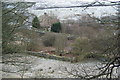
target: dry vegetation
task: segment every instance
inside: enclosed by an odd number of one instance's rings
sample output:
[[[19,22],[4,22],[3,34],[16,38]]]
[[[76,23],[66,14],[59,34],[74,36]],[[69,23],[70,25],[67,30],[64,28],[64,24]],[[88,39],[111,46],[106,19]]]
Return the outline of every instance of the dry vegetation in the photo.
[[[50,53],[55,55],[64,56],[70,55],[74,57],[76,56],[75,62],[85,59],[90,58],[98,59],[99,58],[105,58],[104,50],[111,46],[113,44],[114,40],[110,39],[114,36],[115,27],[114,29],[113,26],[107,26],[105,23],[103,28],[103,24],[97,22],[94,17],[93,17],[86,15],[82,15],[82,18],[77,21],[70,20],[63,22],[61,22],[62,32],[60,33],[51,32],[47,32],[41,33],[40,31],[42,30],[34,28],[29,29],[25,28],[20,28],[16,31],[15,36],[16,36],[15,39],[14,43],[24,46],[24,50],[25,49],[28,51],[41,52],[41,51],[46,53]],[[110,42],[107,41],[109,40]],[[13,43],[12,41],[11,43]],[[102,18],[101,19],[102,21]]]
[[[76,21],[72,20],[61,21],[55,18],[59,21],[60,21],[59,27],[60,28],[55,28],[59,26],[54,25],[53,29],[56,29],[59,31],[57,32],[51,32],[52,30],[47,28],[51,28],[52,23],[53,25],[54,19],[51,24],[48,20],[48,24],[43,21],[45,23],[44,27],[38,29],[36,28],[30,27],[31,24],[26,27],[24,26],[27,24],[32,22],[28,22],[29,17],[33,17],[33,15],[28,14],[30,13],[25,13],[26,8],[28,8],[27,5],[23,3],[20,6],[20,3],[14,4],[3,3],[3,21],[2,23],[4,27],[3,28],[3,40],[2,45],[3,51],[3,63],[4,63],[8,62],[4,60],[11,56],[6,57],[6,54],[11,54],[16,53],[20,54],[22,53],[26,56],[25,54],[29,51],[34,52],[41,52],[45,54],[54,55],[61,58],[61,57],[70,58],[74,60],[74,62],[79,62],[83,60],[93,59],[96,60],[108,62],[104,68],[104,72],[105,71],[104,73],[102,69],[100,69],[102,73],[97,76],[100,76],[106,74],[111,77],[113,68],[118,67],[120,66],[119,61],[120,63],[120,56],[118,52],[117,51],[119,50],[118,45],[119,38],[118,33],[119,32],[115,29],[119,29],[117,25],[117,21],[115,22],[113,21],[118,19],[114,15],[98,18],[95,17],[87,14],[83,15],[83,13]],[[12,5],[14,7],[13,10],[9,9],[8,5]],[[23,74],[20,76],[23,78],[24,74],[26,70],[23,70]],[[81,77],[78,73],[76,76]],[[22,5],[26,5],[22,9]],[[94,78],[94,76],[90,78]],[[59,29],[63,30],[59,30],[57,29]],[[25,66],[22,67],[25,68]],[[52,19],[47,19],[50,20]],[[76,73],[78,72],[77,70]]]

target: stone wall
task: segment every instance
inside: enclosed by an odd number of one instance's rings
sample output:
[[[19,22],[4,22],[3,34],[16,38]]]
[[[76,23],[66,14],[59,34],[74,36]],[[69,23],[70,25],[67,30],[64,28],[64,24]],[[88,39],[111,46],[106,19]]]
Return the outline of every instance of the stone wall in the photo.
[[[42,57],[50,59],[58,60],[65,61],[71,61],[71,63],[74,59],[73,58],[69,58],[61,56],[52,55],[44,53],[37,52],[33,52],[30,51],[26,53],[28,53],[28,54],[36,56]]]

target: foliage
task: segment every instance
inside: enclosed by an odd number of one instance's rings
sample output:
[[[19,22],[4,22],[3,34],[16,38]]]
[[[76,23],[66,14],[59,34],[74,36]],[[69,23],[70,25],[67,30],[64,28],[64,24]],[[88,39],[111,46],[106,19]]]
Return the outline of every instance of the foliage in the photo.
[[[58,34],[61,30],[61,23],[59,21],[58,23],[54,23],[51,28],[52,33],[53,32],[57,32]]]
[[[86,38],[77,38],[74,43],[73,46],[73,53],[75,53],[77,55],[81,55],[81,54],[89,51],[90,49],[90,44],[88,39]]]
[[[26,50],[31,51],[40,51],[43,46],[42,42],[40,38],[39,33],[37,33],[34,29],[30,29],[30,30],[26,28],[21,28],[23,29],[18,29],[16,34],[20,36],[15,37],[19,40],[22,39],[25,39],[21,42],[25,42],[26,46]],[[20,38],[21,39],[19,39],[19,38]]]
[[[39,41],[36,42],[32,41],[28,43],[27,48],[28,51],[41,51],[41,50],[43,46],[40,41],[38,42]]]
[[[76,58],[77,60],[77,61],[82,59],[87,55],[90,53],[91,47],[90,43],[88,38],[84,37],[82,38],[77,38],[73,44],[73,46],[72,44],[73,48],[72,53],[78,56]]]
[[[55,42],[55,35],[51,33],[46,33],[43,37],[42,39],[43,43],[46,47],[53,46]]]
[[[116,41],[115,43],[115,40],[113,36],[109,37],[96,38],[91,41],[91,43],[93,46],[92,47],[94,50],[100,52],[98,53],[109,54],[109,52],[103,52],[109,48],[110,50],[110,48],[113,49],[111,48],[115,49],[111,46],[115,45]]]
[[[13,53],[17,53],[21,52],[25,50],[24,45],[19,45],[14,42],[9,44],[4,48],[4,53],[8,53],[12,54]]]
[[[57,34],[56,35],[55,40],[55,44],[54,45],[58,53],[63,53],[64,51],[64,49],[66,45],[67,40],[67,36],[65,34],[59,33]]]
[[[103,60],[111,58],[110,57],[115,55],[115,52],[117,52],[115,50],[115,43],[116,45],[115,39],[111,36],[112,37],[107,37],[93,38],[89,40],[88,38],[77,38],[74,43],[73,46],[73,48],[72,53],[78,56],[76,57],[80,59],[89,58],[93,58],[99,60]],[[114,53],[111,51],[115,51]]]
[[[36,15],[32,22],[32,27],[37,28],[39,29],[40,27],[40,23],[37,16]]]
[[[15,38],[14,34],[15,34],[17,29],[20,27],[22,27],[26,25],[27,22],[28,24],[28,21],[27,20],[30,15],[31,14],[27,13],[27,8],[31,7],[33,4],[34,3],[24,3],[22,2],[18,3],[20,2],[14,3],[4,3],[3,1],[2,6],[2,27],[3,25],[2,30],[2,42],[3,54],[7,52],[10,52],[5,50],[7,50],[8,47],[8,50],[10,49],[9,47],[11,46],[7,45],[12,41],[15,41],[14,37]],[[15,52],[12,50],[11,50],[11,51]]]

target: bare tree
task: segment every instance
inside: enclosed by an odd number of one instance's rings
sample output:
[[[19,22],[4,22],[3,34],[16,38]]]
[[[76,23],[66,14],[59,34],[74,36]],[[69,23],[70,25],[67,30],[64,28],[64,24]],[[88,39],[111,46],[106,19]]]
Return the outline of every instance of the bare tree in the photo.
[[[18,32],[17,31],[19,28],[27,26],[31,24],[29,20],[29,18],[33,16],[32,14],[29,14],[27,9],[33,5],[35,4],[33,3],[28,3],[20,2],[14,3],[2,2],[2,22],[3,30],[2,28],[3,36],[2,34],[3,39],[1,40],[3,40],[2,45],[3,50],[2,51],[2,63],[5,65],[11,65],[11,69],[13,65],[14,67],[19,68],[17,71],[11,70],[13,71],[9,70],[11,71],[7,70],[10,68],[3,66],[1,67],[3,67],[2,71],[4,72],[11,73],[17,73],[15,74],[19,73],[22,79],[25,76],[23,75],[27,72],[26,71],[31,67],[27,65],[27,61],[28,62],[26,57],[28,56],[25,55],[26,53],[26,49],[27,43],[25,42],[25,38],[21,38],[18,35],[14,35]],[[20,38],[18,38],[17,39],[19,39],[19,42],[16,41],[16,37],[16,36]],[[20,54],[24,53],[22,54],[24,54],[24,58],[19,55]],[[10,6],[12,7],[7,7]]]

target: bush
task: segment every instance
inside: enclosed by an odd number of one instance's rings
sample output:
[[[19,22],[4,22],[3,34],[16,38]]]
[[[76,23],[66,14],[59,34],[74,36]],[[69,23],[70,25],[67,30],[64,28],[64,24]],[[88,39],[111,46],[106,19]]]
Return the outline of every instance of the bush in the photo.
[[[58,23],[54,23],[51,28],[52,33],[53,32],[57,32],[58,34],[61,30],[61,23],[59,21]]]
[[[37,28],[39,29],[40,27],[40,23],[37,17],[37,16],[33,19],[32,23],[32,27]]]
[[[102,54],[95,53],[91,53],[85,56],[86,59],[93,59],[101,61],[105,61],[108,60],[108,57],[106,57]]]
[[[56,33],[55,42],[54,46],[55,46],[57,53],[59,53],[59,55],[62,55],[64,52],[64,48],[66,47],[67,43],[67,36],[64,34],[60,33]]]
[[[84,59],[86,55],[87,56],[89,53],[90,55],[91,47],[91,46],[88,38],[84,37],[82,38],[77,38],[73,44],[72,47],[73,47],[72,52],[74,54],[77,56],[76,59],[76,61],[79,61]]]
[[[3,47],[3,50],[2,50],[4,54],[6,54],[17,53],[25,51],[25,47],[24,49],[25,46],[23,45],[19,45],[14,43],[10,43],[6,45],[4,49]]]
[[[42,47],[43,47],[42,42],[38,41],[31,41],[33,42],[29,42],[27,46],[27,50],[30,51],[41,51]]]
[[[45,34],[45,37],[44,35],[42,39],[44,46],[49,47],[50,46],[54,46],[55,40],[55,35],[53,34],[47,33],[49,34]]]
[[[72,52],[77,55],[81,55],[83,53],[89,52],[90,50],[90,46],[89,39],[85,37],[86,38],[77,38],[73,44],[73,46],[72,44],[73,48]]]

